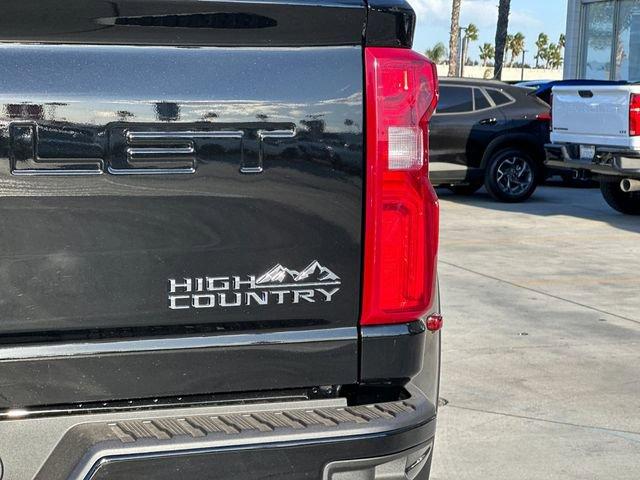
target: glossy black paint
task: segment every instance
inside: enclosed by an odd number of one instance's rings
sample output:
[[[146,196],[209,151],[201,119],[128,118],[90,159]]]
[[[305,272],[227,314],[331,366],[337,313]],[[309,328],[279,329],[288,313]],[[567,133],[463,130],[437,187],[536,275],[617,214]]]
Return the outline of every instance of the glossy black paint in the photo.
[[[370,383],[394,381],[403,384],[416,375],[422,370],[425,353],[426,336],[434,334],[427,332],[424,322],[420,320],[411,323],[385,326],[370,326],[361,328],[361,366],[360,378],[362,382]]]
[[[539,120],[535,116],[549,112],[549,106],[531,94],[531,90],[493,81],[461,79],[441,79],[441,86],[457,86],[467,88],[495,89],[502,90],[514,99],[513,103],[477,111],[444,114],[436,112],[430,123],[430,163],[444,165],[438,169],[436,164],[431,170],[430,175],[433,185],[462,183],[483,178],[485,165],[493,153],[505,148],[515,147],[523,149],[531,154],[542,167],[544,160],[544,146],[549,140],[549,124],[547,120]],[[447,169],[446,164],[462,167]]]
[[[406,0],[368,0],[368,17],[365,40],[366,45],[373,46],[400,47],[411,48],[412,44],[416,21],[415,13],[409,4]]]
[[[35,356],[27,359],[0,361],[0,376],[3,380],[0,408],[20,408],[47,405],[83,404],[120,399],[153,399],[165,397],[185,397],[207,393],[241,392],[286,389],[293,386],[338,385],[353,383],[357,378],[357,349],[355,330],[334,337],[330,331],[323,335],[319,331],[297,330],[298,342],[290,337],[269,340],[260,336],[264,331],[249,335],[253,339],[242,343],[207,347],[137,351],[129,350],[44,358]]]
[[[350,337],[336,344],[311,342],[295,361],[286,345],[180,352],[33,360],[3,360],[0,347],[0,371],[5,384],[2,407],[180,394],[349,383],[357,382],[357,323],[359,311],[363,159],[361,47],[248,49],[4,44],[0,48],[3,74],[0,78],[0,240],[4,248],[0,258],[0,345],[157,338],[198,334],[211,335],[352,328]],[[307,302],[180,310],[168,309],[168,278],[261,275],[277,263],[300,270],[316,259],[341,277],[341,289],[330,302]],[[128,134],[152,133],[141,146],[166,148],[183,147],[172,135],[195,135],[193,154],[139,160],[127,154],[127,148],[140,146]],[[262,164],[262,173],[241,173],[241,169]],[[282,137],[268,137],[264,132],[289,132]],[[218,137],[210,132],[243,134]]]
[[[0,39],[5,41],[62,44],[159,45],[194,46],[308,46],[361,45],[366,19],[366,10],[363,0],[292,0],[281,2],[264,1],[176,0],[79,0],[53,1],[25,0],[20,2],[4,2],[0,8]]]
[[[198,324],[244,321],[295,320],[330,326],[355,326],[358,306],[362,177],[362,105],[360,48],[269,50],[184,49],[145,47],[1,46],[0,55],[5,66],[0,86],[4,99],[0,145],[0,187],[3,228],[0,234],[4,248],[4,298],[0,307],[2,335]],[[302,268],[316,258],[342,278],[342,293],[333,303],[206,311],[169,311],[166,302],[167,278],[210,275],[259,275],[278,262],[293,268]],[[112,175],[106,172],[129,166],[121,144],[124,130],[139,131],[242,131],[246,139],[209,139],[196,146],[196,171],[190,174]],[[30,162],[39,175],[18,175],[17,140],[11,130],[27,121],[36,129],[38,158]],[[262,155],[265,172],[249,176],[239,171],[244,161]],[[255,131],[281,129],[297,130],[295,137],[258,140]],[[77,173],[87,165],[89,175],[46,175],[52,166]],[[109,65],[109,82],[103,82],[104,66]]]

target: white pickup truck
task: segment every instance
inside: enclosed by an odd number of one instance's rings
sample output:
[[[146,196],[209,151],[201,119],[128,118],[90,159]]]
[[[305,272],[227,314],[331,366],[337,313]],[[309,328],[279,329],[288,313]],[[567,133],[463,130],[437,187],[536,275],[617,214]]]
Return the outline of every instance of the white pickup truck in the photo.
[[[599,179],[603,196],[611,207],[625,214],[640,215],[640,85],[625,84],[605,85],[586,85],[562,85],[553,87],[552,106],[552,122],[551,143],[546,146],[547,156],[546,164],[553,167],[569,168],[588,171]]]

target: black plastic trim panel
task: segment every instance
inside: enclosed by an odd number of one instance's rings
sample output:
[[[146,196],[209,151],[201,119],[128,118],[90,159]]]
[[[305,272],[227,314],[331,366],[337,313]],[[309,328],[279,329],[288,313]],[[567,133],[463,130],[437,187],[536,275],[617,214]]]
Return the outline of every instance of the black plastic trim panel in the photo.
[[[413,43],[414,31],[416,23],[416,18],[415,13],[407,1],[403,0],[369,0],[368,5],[369,9],[365,42],[367,46],[378,46],[411,48]]]
[[[362,382],[370,382],[395,380],[404,383],[422,370],[425,350],[425,337],[429,334],[422,319],[405,324],[361,327],[361,368],[360,377]]]

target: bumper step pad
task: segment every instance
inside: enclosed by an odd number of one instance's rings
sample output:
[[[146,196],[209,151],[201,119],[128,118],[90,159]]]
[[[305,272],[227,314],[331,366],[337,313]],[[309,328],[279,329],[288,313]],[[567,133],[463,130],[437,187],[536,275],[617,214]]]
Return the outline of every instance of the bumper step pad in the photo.
[[[219,435],[236,435],[245,431],[264,432],[273,432],[279,429],[289,429],[298,430],[319,427],[329,428],[351,423],[358,424],[366,424],[380,420],[389,420],[403,414],[411,414],[416,408],[407,401],[400,402],[341,408],[325,408],[306,410],[283,410],[279,411],[207,416],[200,416],[128,421],[107,424],[109,429],[121,442],[127,444],[142,440],[170,440],[180,436],[196,438]]]
[[[244,448],[256,445],[314,441],[371,435],[411,428],[431,420],[435,415],[435,407],[416,390],[408,400],[346,407],[341,400],[292,402],[254,405],[218,406],[182,409],[177,416],[175,411],[161,410],[113,415],[103,421],[92,421],[87,417],[77,417],[78,421],[66,431],[36,476],[35,480],[90,480],[101,464],[115,458],[124,462],[130,456],[178,455],[197,450]]]

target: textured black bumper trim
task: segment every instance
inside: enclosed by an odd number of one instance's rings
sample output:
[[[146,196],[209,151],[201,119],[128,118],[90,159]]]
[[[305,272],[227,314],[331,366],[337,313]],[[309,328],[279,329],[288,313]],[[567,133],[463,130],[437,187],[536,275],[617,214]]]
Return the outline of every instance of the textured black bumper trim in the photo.
[[[115,458],[122,459],[144,456],[184,455],[188,452],[221,448],[243,448],[260,445],[335,440],[401,431],[424,424],[435,417],[435,407],[415,388],[409,387],[410,397],[406,400],[355,406],[343,405],[339,399],[325,401],[218,407],[199,409],[177,415],[169,411],[140,413],[136,416],[112,417],[95,423],[86,418],[66,431],[36,476],[35,480],[83,480],[89,478],[98,465]]]

